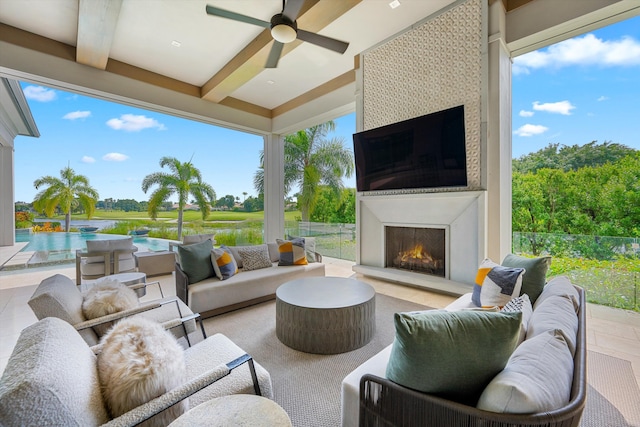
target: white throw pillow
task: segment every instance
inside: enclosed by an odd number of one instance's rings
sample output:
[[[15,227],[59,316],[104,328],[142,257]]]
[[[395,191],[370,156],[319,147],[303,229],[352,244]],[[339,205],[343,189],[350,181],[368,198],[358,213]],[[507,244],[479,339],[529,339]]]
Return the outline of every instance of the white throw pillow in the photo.
[[[520,329],[520,334],[518,344],[522,343],[525,340],[529,322],[533,314],[531,302],[527,294],[523,294],[522,296],[513,299],[506,304],[501,311],[504,312],[522,312],[522,321]]]
[[[519,296],[522,284],[523,276],[525,269],[521,268],[504,267],[496,263],[489,259],[484,259],[480,266],[477,273],[473,290],[472,299],[473,303],[479,307],[503,307],[513,298]]]
[[[493,412],[517,414],[527,414],[545,412],[561,408],[569,402],[574,368],[572,355],[567,346],[564,335],[560,330],[546,332],[535,337],[528,339],[518,346],[510,358],[506,366],[489,384],[480,396],[477,406],[480,409]]]
[[[186,379],[186,368],[183,350],[174,337],[158,323],[141,317],[131,317],[118,322],[110,332],[101,339],[102,348],[97,358],[99,377],[105,402],[112,416],[116,417],[161,395],[185,383]],[[148,427],[153,426],[166,426],[188,410],[188,401],[184,400],[161,412],[140,425]]]

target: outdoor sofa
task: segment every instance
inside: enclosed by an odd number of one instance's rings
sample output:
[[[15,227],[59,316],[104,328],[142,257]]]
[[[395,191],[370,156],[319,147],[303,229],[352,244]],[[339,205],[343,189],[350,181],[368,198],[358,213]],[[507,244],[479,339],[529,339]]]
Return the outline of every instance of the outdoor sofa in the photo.
[[[202,242],[191,245],[179,246],[178,251],[180,259],[176,265],[176,295],[189,306],[192,311],[200,313],[202,319],[266,301],[274,299],[276,290],[284,282],[306,277],[325,276],[325,266],[322,262],[322,255],[312,250],[306,250],[307,265],[281,265],[279,247],[276,242],[250,246],[230,246],[229,249],[237,266],[237,272],[231,276],[222,280],[215,274],[215,270],[204,274],[205,278],[197,281],[193,281],[186,266],[185,252],[197,245],[202,245],[206,248],[206,243]],[[260,268],[249,270],[243,261],[242,254],[253,249],[268,253],[269,261]],[[202,249],[198,266],[209,264],[213,269],[210,250]]]
[[[529,341],[525,363],[515,368],[513,354],[505,367],[484,390],[484,393],[496,393],[488,398],[497,401],[496,405],[503,405],[503,410],[494,412],[432,394],[413,390],[389,380],[386,375],[393,344],[384,349],[351,372],[342,382],[342,427],[381,425],[390,426],[412,426],[437,425],[474,427],[479,426],[505,427],[510,426],[578,426],[586,401],[586,315],[585,296],[582,288],[575,286],[565,277],[557,277],[549,281],[533,306],[524,341],[519,344],[514,355]],[[543,389],[551,386],[558,377],[568,378],[567,387],[570,391],[569,398],[566,403],[549,410],[532,412],[522,409],[540,403],[534,399],[542,394],[549,394],[549,390],[535,390],[541,394],[533,393],[534,388],[529,388],[536,373]],[[561,334],[571,352],[567,357],[574,363],[553,365],[558,359],[548,357],[543,348],[532,347],[533,339],[539,336],[541,330],[550,335]],[[444,310],[462,310],[472,308],[471,294],[465,294],[448,306]],[[563,313],[556,306],[566,303],[568,297],[574,305]],[[507,381],[494,382],[503,374],[507,375]],[[514,378],[510,376],[515,370],[519,376]],[[565,313],[574,309],[575,313]]]

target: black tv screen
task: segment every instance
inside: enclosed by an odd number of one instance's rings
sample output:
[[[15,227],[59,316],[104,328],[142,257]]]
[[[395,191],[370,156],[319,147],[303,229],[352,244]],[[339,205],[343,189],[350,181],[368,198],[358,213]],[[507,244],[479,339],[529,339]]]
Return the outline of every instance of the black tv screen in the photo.
[[[391,190],[467,186],[464,114],[464,106],[458,106],[449,109],[358,133],[353,135],[357,191]]]

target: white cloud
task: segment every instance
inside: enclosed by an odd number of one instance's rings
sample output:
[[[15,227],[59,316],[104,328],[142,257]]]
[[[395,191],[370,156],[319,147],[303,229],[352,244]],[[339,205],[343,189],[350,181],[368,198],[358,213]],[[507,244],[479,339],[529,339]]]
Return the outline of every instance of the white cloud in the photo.
[[[545,50],[534,51],[515,58],[512,70],[514,74],[528,74],[530,69],[545,68],[558,68],[575,65],[593,65],[605,67],[622,66],[640,66],[640,42],[630,37],[624,37],[618,40],[603,40],[592,34],[587,34],[581,37],[572,38],[551,46]]]
[[[125,114],[120,116],[120,118],[114,118],[107,121],[106,124],[114,130],[122,130],[130,132],[139,131],[150,128],[155,128],[158,130],[166,130],[165,126],[154,119],[141,115]]]
[[[570,103],[570,102],[566,100],[553,103],[542,103],[542,104],[537,101],[533,102],[533,109],[537,111],[543,111],[551,113],[566,115],[571,115],[571,110],[577,108]]]
[[[81,160],[84,163],[95,163],[95,158],[88,156],[83,156]]]
[[[541,134],[547,131],[549,129],[546,127],[541,125],[525,124],[519,128],[514,132],[517,136],[528,137]]]
[[[41,102],[49,102],[55,100],[57,96],[55,91],[41,86],[28,86],[24,88],[23,92],[26,98],[29,99]]]
[[[596,100],[600,102],[603,101],[608,100],[609,98],[605,96],[601,96]]]
[[[522,110],[519,112],[519,116],[524,117],[530,117],[534,115],[534,112],[530,111]]]
[[[126,155],[119,153],[113,152],[105,155],[101,158],[105,161],[115,161],[119,162],[127,160],[129,157]]]
[[[92,115],[90,111],[74,111],[76,112],[71,112],[64,115],[62,119],[74,120],[79,119],[83,119],[88,117]]]

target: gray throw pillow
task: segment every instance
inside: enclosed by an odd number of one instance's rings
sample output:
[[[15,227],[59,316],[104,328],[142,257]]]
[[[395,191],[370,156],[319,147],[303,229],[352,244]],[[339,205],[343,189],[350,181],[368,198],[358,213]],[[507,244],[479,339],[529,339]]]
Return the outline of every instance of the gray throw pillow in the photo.
[[[269,254],[268,249],[266,245],[257,245],[259,246],[240,249],[238,251],[243,263],[243,269],[246,271],[255,270],[265,268],[272,267],[272,263]]]
[[[196,283],[212,276],[215,274],[211,260],[211,252],[213,248],[212,240],[206,240],[202,242],[183,246],[178,246],[178,251],[181,262],[181,268],[187,276],[190,284]]]
[[[523,268],[526,270],[523,277],[520,295],[527,294],[533,306],[544,288],[546,281],[546,275],[551,263],[551,256],[535,258],[528,258],[512,254],[508,254],[502,262],[502,266],[516,268]]]
[[[516,347],[519,335],[522,314],[520,312],[508,313],[480,311],[456,311],[432,310],[418,314],[395,313],[396,336],[392,348],[386,372],[387,378],[403,386],[419,391],[433,394],[468,405],[475,405],[479,396],[487,385],[504,367]]]

